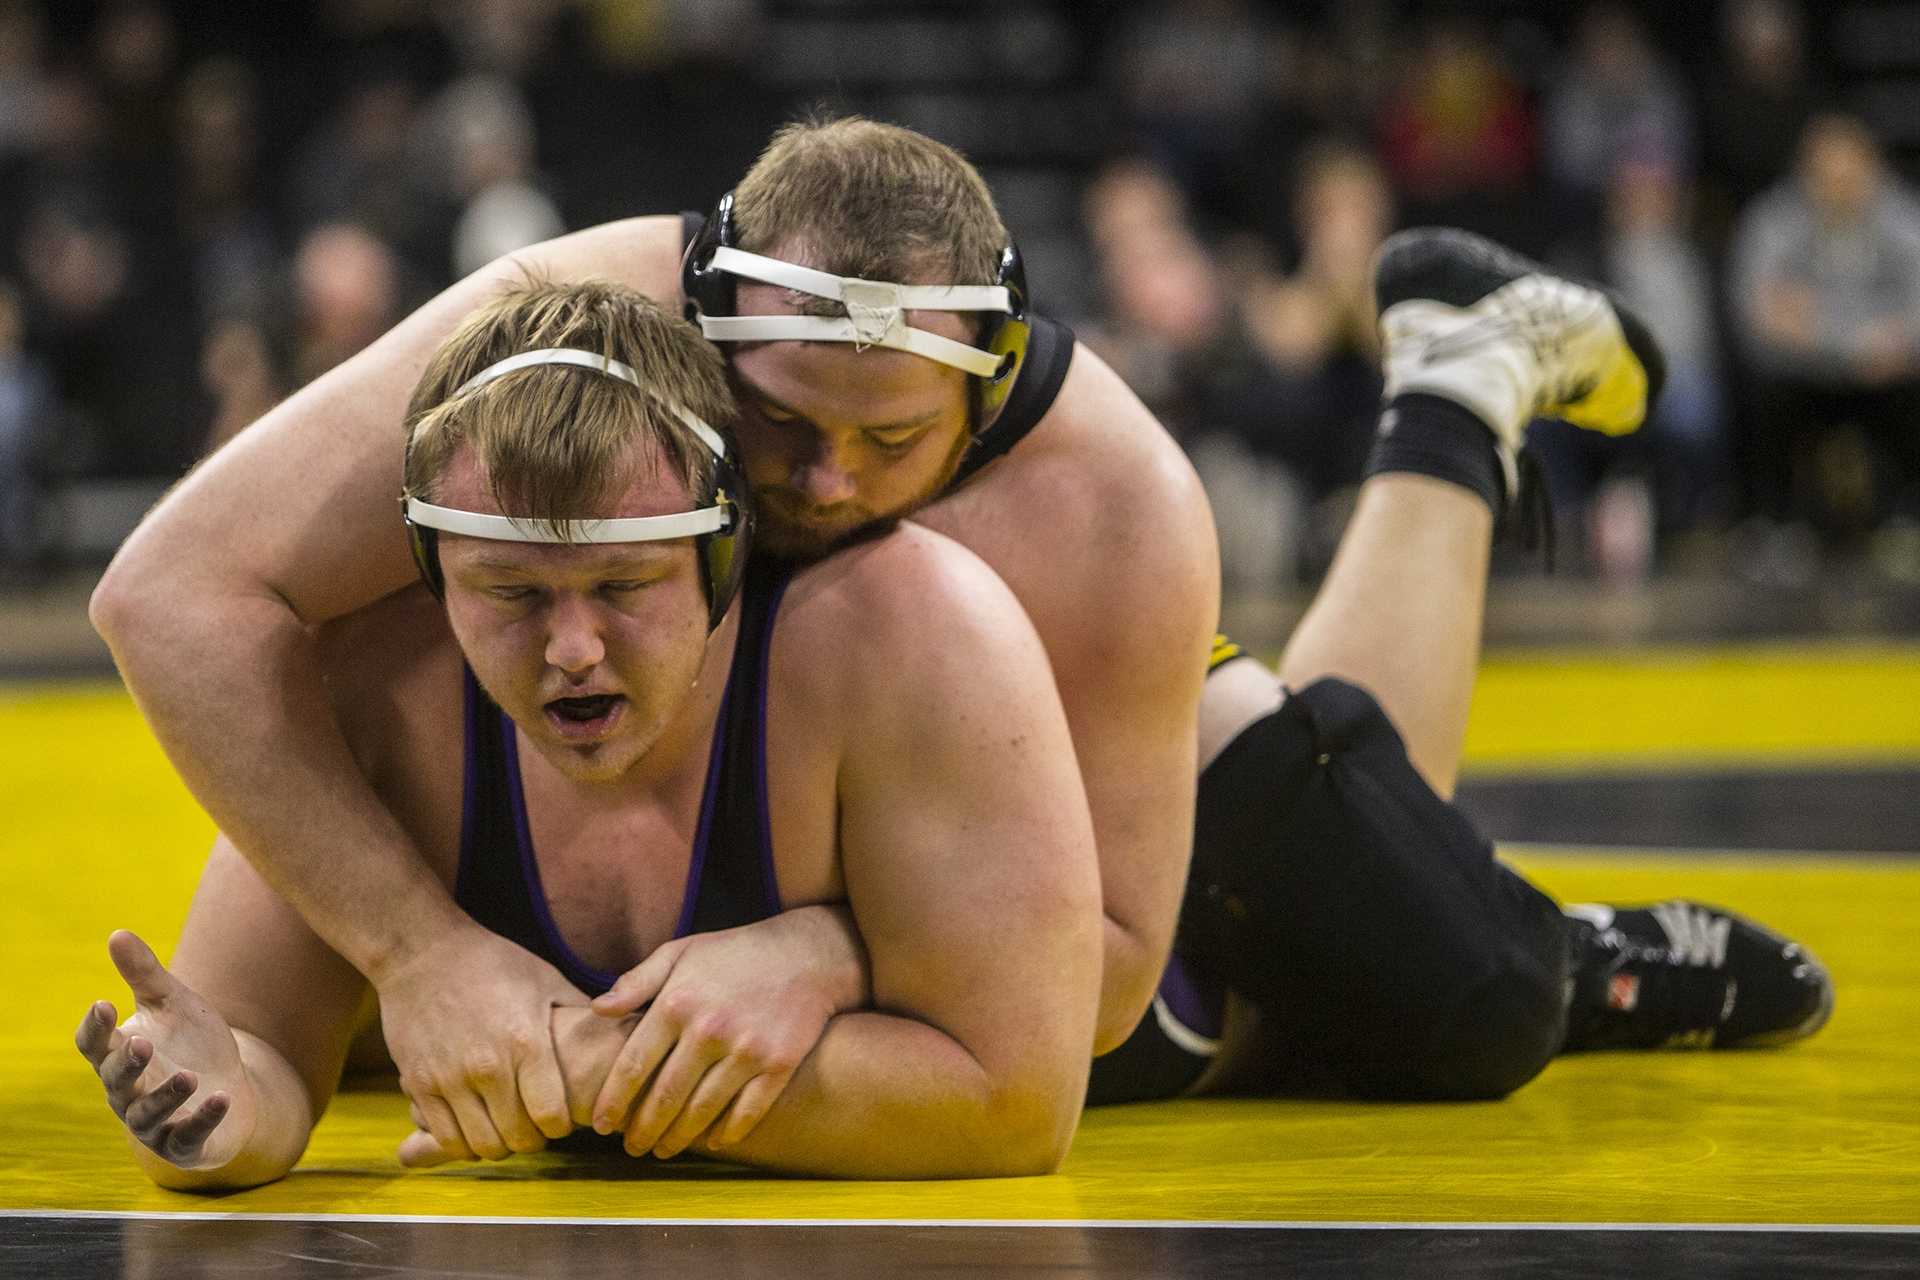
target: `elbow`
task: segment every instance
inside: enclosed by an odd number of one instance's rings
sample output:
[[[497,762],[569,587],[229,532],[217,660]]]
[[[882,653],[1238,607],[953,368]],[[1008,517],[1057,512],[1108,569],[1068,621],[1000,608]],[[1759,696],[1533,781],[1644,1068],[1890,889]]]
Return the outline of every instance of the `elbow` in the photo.
[[[146,551],[147,542],[137,530],[115,555],[90,595],[87,617],[95,630],[118,657],[137,644],[142,636],[156,631],[157,612],[170,598],[177,603],[178,595],[171,587],[166,564],[153,562]]]
[[[291,1170],[291,1163],[239,1160],[217,1169],[197,1170],[184,1169],[162,1159],[136,1144],[135,1155],[143,1171],[157,1187],[175,1192],[214,1194],[245,1190],[278,1180]]]
[[[139,631],[135,622],[139,601],[134,585],[136,575],[124,566],[125,552],[114,558],[92,592],[88,607],[89,620],[95,631],[117,652],[125,641]]]
[[[1056,1172],[1067,1156],[1076,1133],[1085,1098],[1090,1062],[1083,1050],[1071,1050],[1044,1064],[1037,1063],[1022,1079],[1010,1080],[995,1090],[988,1105],[986,1130],[993,1138],[981,1148],[991,1153],[993,1167],[978,1176],[1036,1176]]]

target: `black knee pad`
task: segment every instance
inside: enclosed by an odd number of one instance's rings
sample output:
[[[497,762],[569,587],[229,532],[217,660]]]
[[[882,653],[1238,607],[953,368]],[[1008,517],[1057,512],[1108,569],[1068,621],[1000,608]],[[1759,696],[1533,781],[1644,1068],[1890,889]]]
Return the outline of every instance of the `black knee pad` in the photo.
[[[1370,693],[1345,681],[1324,679],[1290,695],[1277,711],[1246,729],[1201,776],[1193,863],[1178,944],[1196,967],[1256,1004],[1276,1029],[1279,1051],[1297,1060],[1272,1064],[1278,1081],[1320,1073],[1350,1092],[1372,1097],[1495,1097],[1534,1075],[1557,1048],[1564,1030],[1565,928],[1557,906],[1493,857],[1491,846],[1453,806],[1439,798],[1412,767],[1398,733]]]

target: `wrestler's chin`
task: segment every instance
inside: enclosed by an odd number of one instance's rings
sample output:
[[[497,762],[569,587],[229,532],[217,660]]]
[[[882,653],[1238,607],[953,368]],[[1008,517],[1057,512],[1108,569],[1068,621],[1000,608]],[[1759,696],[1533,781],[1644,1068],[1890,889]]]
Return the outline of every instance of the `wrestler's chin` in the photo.
[[[779,559],[802,563],[817,560],[853,543],[885,534],[898,524],[900,516],[887,516],[853,523],[828,525],[794,522],[763,511],[756,521],[754,550]]]
[[[610,784],[624,777],[644,753],[644,749],[628,742],[617,741],[591,744],[560,743],[550,746],[542,752],[558,771],[572,782],[587,785]]]
[[[619,731],[586,740],[572,739],[556,735],[544,735],[536,742],[540,752],[556,770],[572,782],[588,785],[613,783],[624,777],[647,752],[659,734],[639,732],[632,723],[621,725]]]

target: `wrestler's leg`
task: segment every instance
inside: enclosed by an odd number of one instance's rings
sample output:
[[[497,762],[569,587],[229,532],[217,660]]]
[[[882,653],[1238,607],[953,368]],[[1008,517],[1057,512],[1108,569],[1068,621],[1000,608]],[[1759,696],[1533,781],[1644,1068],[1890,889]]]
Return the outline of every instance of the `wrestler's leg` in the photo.
[[[1493,524],[1492,511],[1476,493],[1447,481],[1408,472],[1386,472],[1368,478],[1327,577],[1288,644],[1279,665],[1279,683],[1298,690],[1327,675],[1367,688],[1397,727],[1412,763],[1440,797],[1450,797],[1454,790],[1479,656]]]
[[[1278,681],[1248,662],[1229,662],[1210,678],[1201,718],[1202,773],[1194,861],[1180,944],[1201,975],[1253,1000],[1278,1036],[1257,1084],[1292,1084],[1302,1061],[1321,1068],[1335,1086],[1378,1097],[1496,1097],[1530,1078],[1568,1038],[1568,992],[1575,994],[1575,1043],[1658,1043],[1656,1035],[1692,1027],[1705,1000],[1664,998],[1632,1020],[1607,1007],[1615,974],[1629,969],[1661,986],[1729,989],[1732,967],[1760,976],[1807,1016],[1793,1024],[1763,1001],[1783,1038],[1817,1027],[1831,990],[1789,943],[1724,913],[1709,913],[1710,927],[1743,940],[1743,964],[1702,967],[1650,924],[1647,938],[1607,938],[1585,923],[1569,924],[1552,901],[1494,858],[1491,847],[1450,804],[1477,660],[1494,511],[1512,508],[1525,421],[1545,411],[1612,433],[1636,426],[1659,379],[1659,358],[1641,327],[1592,290],[1547,276],[1496,246],[1444,231],[1400,236],[1384,253],[1379,283],[1390,392],[1363,496],[1327,582],[1284,656]],[[1718,1004],[1721,1032],[1752,1033],[1726,1016],[1731,999]],[[1283,685],[1298,692],[1276,711]]]

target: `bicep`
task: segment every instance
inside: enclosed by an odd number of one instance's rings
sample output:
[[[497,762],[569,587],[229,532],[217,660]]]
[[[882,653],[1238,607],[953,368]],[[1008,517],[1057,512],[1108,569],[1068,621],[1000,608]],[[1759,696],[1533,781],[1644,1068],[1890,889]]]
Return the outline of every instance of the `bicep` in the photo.
[[[962,1042],[990,1071],[1048,1047],[1084,1054],[1098,981],[1098,888],[1091,829],[1069,735],[1037,639],[1028,632],[994,653],[968,643],[966,659],[920,673],[866,721],[849,753],[841,787],[842,859],[851,909],[870,953],[874,1005],[928,1022]]]

